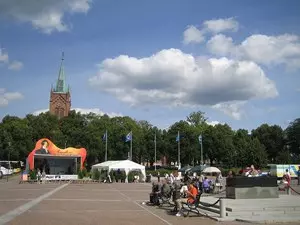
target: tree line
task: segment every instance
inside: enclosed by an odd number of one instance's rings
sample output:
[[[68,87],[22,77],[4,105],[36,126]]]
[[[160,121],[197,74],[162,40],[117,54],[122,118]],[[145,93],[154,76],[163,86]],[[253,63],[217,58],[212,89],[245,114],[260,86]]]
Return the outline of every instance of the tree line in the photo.
[[[168,162],[176,162],[178,154],[178,144],[176,140],[178,130],[180,133],[181,165],[195,165],[200,163],[200,146],[198,138],[202,134],[203,152],[204,159],[209,161],[213,164],[222,165],[227,168],[234,167],[242,167],[252,164],[261,167],[269,163],[299,163],[300,143],[300,118],[296,119],[285,129],[277,125],[263,124],[250,132],[244,129],[234,130],[227,124],[218,124],[214,126],[208,124],[204,111],[193,112],[184,120],[176,122],[167,129],[160,129],[144,120],[138,121],[128,117],[110,117],[106,115],[101,116],[96,114],[81,114],[72,110],[68,116],[61,119],[47,113],[43,113],[36,116],[30,114],[23,118],[6,115],[0,124],[0,161],[9,159],[25,161],[27,156],[33,149],[37,141],[42,138],[48,138],[61,148],[70,146],[75,147],[83,147],[87,149],[87,167],[95,163],[104,161],[105,153],[105,143],[102,138],[107,129],[108,139],[108,160],[116,160],[127,159],[130,148],[130,143],[125,141],[126,136],[131,130],[133,135],[133,160],[139,163],[144,162],[154,163],[154,136],[156,132],[157,159],[166,156]]]

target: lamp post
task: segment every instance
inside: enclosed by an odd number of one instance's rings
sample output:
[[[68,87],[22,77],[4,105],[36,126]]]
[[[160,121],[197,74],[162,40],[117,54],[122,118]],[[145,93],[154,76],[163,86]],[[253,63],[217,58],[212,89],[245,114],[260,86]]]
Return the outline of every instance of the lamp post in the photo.
[[[10,150],[11,142],[8,142],[8,166],[7,173],[6,178],[7,176],[7,181],[8,183],[8,178],[10,171],[11,167],[10,164],[11,166],[10,161]]]
[[[200,144],[201,150],[200,155],[201,159],[200,164],[203,165],[204,164],[203,157],[203,141],[202,134],[200,134],[198,138]]]

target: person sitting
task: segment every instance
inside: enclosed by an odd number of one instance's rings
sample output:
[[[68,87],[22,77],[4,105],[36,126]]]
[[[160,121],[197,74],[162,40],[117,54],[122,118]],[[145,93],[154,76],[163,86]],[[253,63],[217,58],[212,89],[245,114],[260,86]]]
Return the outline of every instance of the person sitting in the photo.
[[[159,205],[159,198],[158,193],[160,192],[161,188],[161,186],[159,182],[153,182],[152,187],[152,192],[150,194],[150,203],[154,205]]]
[[[160,197],[169,198],[171,194],[171,189],[169,184],[168,184],[166,179],[164,179],[163,181],[162,179],[162,184],[159,194],[158,192],[159,196]]]
[[[210,180],[206,177],[205,177],[202,184],[203,192],[205,193],[209,193],[211,188],[211,184]]]
[[[254,165],[251,165],[250,170],[244,174],[247,176],[250,177],[255,177],[259,175],[258,171],[255,169]]]
[[[188,190],[186,192],[187,198],[182,198],[178,199],[175,201],[178,212],[176,215],[177,216],[182,216],[183,207],[182,204],[185,203],[193,204],[195,200],[198,193],[198,189],[192,184],[194,183],[189,183],[188,186]]]

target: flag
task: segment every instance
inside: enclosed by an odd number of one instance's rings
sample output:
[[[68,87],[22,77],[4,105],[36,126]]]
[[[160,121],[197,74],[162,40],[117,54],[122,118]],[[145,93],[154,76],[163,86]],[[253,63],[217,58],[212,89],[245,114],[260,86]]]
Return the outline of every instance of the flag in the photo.
[[[102,135],[102,141],[106,141],[107,135],[107,133],[104,133],[103,137]]]
[[[176,142],[179,142],[180,138],[179,132],[178,135],[176,137]]]
[[[125,142],[131,141],[132,139],[132,132],[131,132],[127,134],[126,137]]]
[[[202,135],[199,135],[198,139],[200,144],[202,143]]]

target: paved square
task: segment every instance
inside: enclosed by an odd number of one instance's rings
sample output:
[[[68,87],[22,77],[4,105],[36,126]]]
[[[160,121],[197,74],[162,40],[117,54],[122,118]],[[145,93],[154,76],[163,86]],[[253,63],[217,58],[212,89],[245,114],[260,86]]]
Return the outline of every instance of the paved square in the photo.
[[[194,216],[186,218],[175,216],[168,211],[172,208],[162,208],[144,205],[140,204],[148,199],[151,188],[150,184],[135,183],[129,184],[120,183],[106,184],[56,184],[19,184],[15,181],[11,181],[7,183],[1,183],[0,192],[0,225],[4,224],[19,225],[33,225],[37,224],[50,225],[74,225],[91,224],[126,225],[183,225],[197,225],[201,224],[206,225],[211,225],[220,223],[207,218]],[[240,222],[222,222],[222,225],[228,225],[241,224]]]

